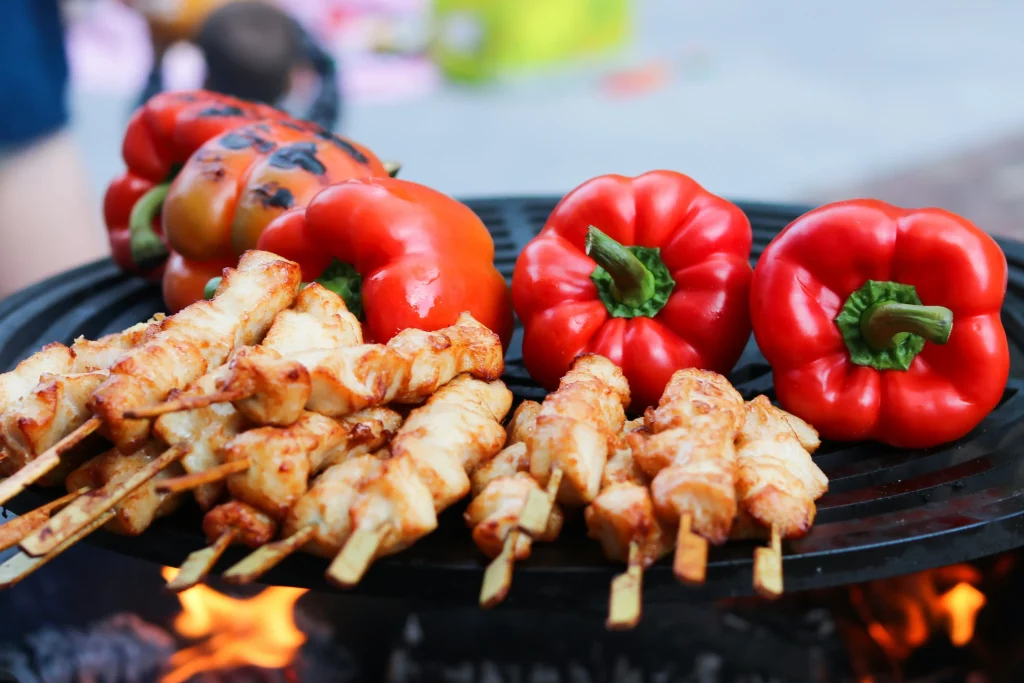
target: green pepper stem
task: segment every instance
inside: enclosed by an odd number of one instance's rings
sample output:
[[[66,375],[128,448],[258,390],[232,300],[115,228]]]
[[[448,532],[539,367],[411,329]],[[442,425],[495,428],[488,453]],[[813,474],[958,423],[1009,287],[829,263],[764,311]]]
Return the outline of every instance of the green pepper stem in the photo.
[[[204,287],[204,299],[209,300],[213,298],[222,280],[222,276],[216,276],[209,280]]]
[[[650,300],[655,295],[656,283],[654,275],[631,251],[594,226],[589,226],[585,244],[585,252],[610,275],[614,284],[613,294],[617,300],[629,306],[639,306]]]
[[[896,342],[895,336],[906,333],[918,335],[928,341],[938,344],[945,344],[948,340],[953,326],[953,315],[950,309],[939,306],[929,306],[889,302],[882,302],[871,306],[861,315],[860,328],[863,339],[872,349],[881,350],[893,347]]]
[[[132,208],[129,218],[130,249],[133,261],[138,267],[145,268],[149,263],[158,262],[169,253],[166,246],[153,230],[152,223],[161,210],[169,188],[170,183],[166,182],[155,185],[138,199]]]

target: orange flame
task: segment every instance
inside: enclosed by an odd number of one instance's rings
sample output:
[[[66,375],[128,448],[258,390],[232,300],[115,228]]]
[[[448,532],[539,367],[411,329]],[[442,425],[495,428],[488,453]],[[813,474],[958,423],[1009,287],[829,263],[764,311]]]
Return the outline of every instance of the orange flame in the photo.
[[[162,677],[160,683],[183,683],[199,672],[253,665],[266,668],[283,668],[293,661],[306,636],[296,625],[294,619],[294,605],[307,589],[280,587],[268,588],[252,598],[242,599],[232,598],[204,585],[198,585],[179,594],[183,612],[175,618],[174,628],[181,636],[191,639],[206,638],[202,642],[177,652],[169,660],[170,671]],[[177,569],[164,567],[161,573],[168,582],[177,574]]]
[[[973,637],[975,624],[978,612],[986,603],[986,598],[978,589],[966,582],[961,582],[939,598],[940,609],[944,616],[950,639],[955,646],[961,647],[970,642]]]
[[[981,573],[970,565],[956,565],[942,569],[873,582],[864,586],[851,588],[851,603],[860,614],[870,637],[892,662],[905,660],[917,649],[929,641],[938,630],[945,630],[951,643],[957,647],[963,647],[973,640],[978,613],[986,603],[985,595],[974,585],[981,582]]]

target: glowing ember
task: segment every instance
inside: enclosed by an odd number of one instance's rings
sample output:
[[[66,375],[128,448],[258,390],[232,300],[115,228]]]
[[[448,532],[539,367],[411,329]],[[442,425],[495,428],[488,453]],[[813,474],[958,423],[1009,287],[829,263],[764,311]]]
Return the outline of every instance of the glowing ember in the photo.
[[[975,624],[978,611],[986,604],[986,598],[981,592],[971,585],[965,582],[961,582],[941,597],[939,602],[946,619],[950,640],[955,646],[960,647],[964,646],[973,638]]]
[[[183,609],[174,622],[174,628],[181,636],[191,639],[205,638],[202,642],[174,654],[169,661],[170,672],[161,679],[161,683],[183,683],[199,672],[232,668],[251,665],[267,668],[284,668],[292,662],[306,637],[294,622],[294,604],[307,590],[298,588],[272,587],[249,599],[232,598],[202,584],[178,594]],[[161,570],[164,578],[169,581],[177,574],[177,569],[166,567]]]

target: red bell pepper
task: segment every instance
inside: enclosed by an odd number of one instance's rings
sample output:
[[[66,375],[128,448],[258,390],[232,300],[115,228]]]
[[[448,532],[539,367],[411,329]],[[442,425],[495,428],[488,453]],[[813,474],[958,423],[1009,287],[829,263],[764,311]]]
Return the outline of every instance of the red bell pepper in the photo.
[[[758,262],[752,284],[751,311],[756,342],[773,369],[777,398],[783,407],[813,424],[825,438],[841,440],[875,440],[899,447],[923,448],[955,440],[971,431],[1001,400],[1009,372],[1009,351],[999,314],[1007,287],[1007,262],[996,242],[966,219],[938,209],[905,210],[876,200],[854,200],[827,205],[807,213],[786,227],[769,245]]]
[[[481,220],[464,204],[423,185],[385,177],[375,177],[332,185],[315,196],[305,209],[293,209],[282,214],[264,230],[256,247],[300,263],[305,281],[317,280],[343,296],[351,311],[363,320],[367,339],[383,343],[405,328],[433,331],[453,324],[464,310],[499,335],[507,347],[513,322],[508,287],[494,265],[494,242]]]
[[[114,261],[125,270],[156,278],[169,251],[152,208],[159,208],[166,191],[165,183],[173,178],[182,164],[206,141],[224,132],[256,119],[284,120],[297,127],[312,126],[294,120],[284,113],[270,107],[211,92],[198,90],[162,93],[150,99],[134,113],[127,127],[121,151],[128,170],[112,182],[107,191],[104,209]]]
[[[153,237],[160,242],[143,256],[141,261],[136,259],[132,252],[131,217],[136,206],[144,206],[145,202],[139,203],[143,197],[147,197],[147,201],[158,200],[162,197],[149,194],[156,183],[127,171],[109,184],[104,199],[104,219],[107,227],[112,259],[122,270],[139,275],[154,281],[161,279],[165,264],[167,250],[159,215],[153,217],[149,228]]]
[[[749,221],[737,206],[708,192],[687,176],[671,171],[654,171],[634,178],[612,175],[593,178],[568,194],[556,207],[539,235],[527,245],[517,262],[512,282],[514,309],[524,323],[523,357],[529,374],[547,389],[554,390],[576,356],[585,352],[602,354],[620,366],[630,383],[633,410],[656,404],[673,371],[690,366],[728,373],[738,359],[750,335],[748,305],[751,270],[749,259],[752,237]]]

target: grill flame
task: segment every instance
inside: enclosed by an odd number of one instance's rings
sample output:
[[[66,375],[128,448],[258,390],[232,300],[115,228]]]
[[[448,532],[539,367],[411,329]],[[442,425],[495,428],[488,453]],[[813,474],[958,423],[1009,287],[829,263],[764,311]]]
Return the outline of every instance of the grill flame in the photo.
[[[182,610],[173,623],[175,631],[184,638],[202,641],[175,653],[168,662],[169,671],[161,679],[160,683],[183,683],[196,674],[204,671],[221,670],[250,665],[273,669],[284,668],[293,662],[299,649],[306,640],[306,636],[296,625],[294,619],[294,605],[307,589],[271,587],[248,599],[233,598],[204,585],[198,585],[178,594]],[[173,579],[178,570],[165,566],[161,573],[167,581]]]

